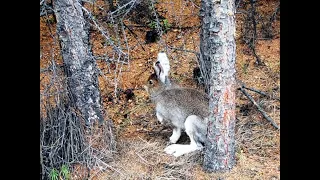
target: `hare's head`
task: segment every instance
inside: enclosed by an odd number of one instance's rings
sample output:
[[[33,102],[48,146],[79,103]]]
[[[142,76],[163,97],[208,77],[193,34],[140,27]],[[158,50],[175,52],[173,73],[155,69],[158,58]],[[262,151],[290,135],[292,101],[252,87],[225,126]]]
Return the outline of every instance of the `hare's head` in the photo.
[[[150,94],[152,94],[164,88],[164,84],[159,80],[156,74],[157,73],[154,73],[150,75],[145,85],[144,84],[144,89]]]

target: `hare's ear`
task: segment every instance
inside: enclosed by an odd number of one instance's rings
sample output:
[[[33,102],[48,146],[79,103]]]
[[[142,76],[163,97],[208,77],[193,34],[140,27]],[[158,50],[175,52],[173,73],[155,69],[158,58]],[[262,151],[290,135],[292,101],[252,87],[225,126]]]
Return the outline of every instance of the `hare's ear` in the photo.
[[[157,73],[158,78],[162,83],[167,84],[166,81],[166,76],[168,80],[168,77],[170,69],[169,59],[168,58],[166,54],[167,53],[161,52],[157,54],[158,55],[156,63],[154,63],[154,68],[156,75]]]
[[[155,73],[158,79],[160,79],[160,74],[164,73],[163,72],[163,69],[159,61],[156,61],[153,66]]]
[[[170,65],[169,60],[166,54],[167,53],[161,52],[159,54],[158,52],[157,62],[159,62],[162,68],[164,76],[168,76],[170,69]]]

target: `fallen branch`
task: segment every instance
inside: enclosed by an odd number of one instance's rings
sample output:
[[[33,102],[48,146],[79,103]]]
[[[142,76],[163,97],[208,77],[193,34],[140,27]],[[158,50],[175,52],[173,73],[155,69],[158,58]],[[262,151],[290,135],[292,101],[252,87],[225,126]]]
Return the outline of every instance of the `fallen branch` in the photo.
[[[270,122],[271,122],[271,123],[275,128],[280,129],[280,128],[267,114],[255,101],[250,94],[249,95],[243,87],[240,87],[239,89],[245,96],[249,98],[249,99],[257,108],[266,119]]]
[[[241,86],[246,89],[257,93],[270,98],[272,99],[276,99],[276,100],[280,101],[280,98],[272,97],[270,96],[272,95],[269,95],[266,93],[259,90],[257,90],[253,88],[245,87],[247,86],[243,85]]]
[[[268,96],[266,93],[252,88],[246,87],[245,85],[241,86],[246,89],[260,94],[264,96]]]

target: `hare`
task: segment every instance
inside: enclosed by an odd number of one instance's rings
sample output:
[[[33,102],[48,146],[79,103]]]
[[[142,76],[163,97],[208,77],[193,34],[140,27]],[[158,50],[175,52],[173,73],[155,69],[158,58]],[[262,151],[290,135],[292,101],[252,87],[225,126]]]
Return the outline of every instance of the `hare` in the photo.
[[[195,89],[178,87],[172,87],[168,88],[166,84],[161,81],[156,72],[149,76],[147,83],[144,87],[150,96],[151,100],[155,103],[156,107],[156,116],[158,120],[162,123],[169,123],[174,127],[172,135],[170,138],[170,143],[174,143],[165,148],[165,152],[174,156],[177,157],[182,155],[193,151],[202,149],[205,142],[206,138],[207,123],[209,114],[209,100],[207,95]],[[179,139],[181,135],[181,130],[184,130],[190,139],[190,144],[188,145],[175,144]]]

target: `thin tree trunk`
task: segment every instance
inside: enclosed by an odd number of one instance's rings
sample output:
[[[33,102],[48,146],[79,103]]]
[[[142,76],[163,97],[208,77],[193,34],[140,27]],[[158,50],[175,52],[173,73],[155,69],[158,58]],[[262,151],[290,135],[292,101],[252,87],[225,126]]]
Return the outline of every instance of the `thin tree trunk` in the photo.
[[[230,170],[235,164],[235,141],[234,137],[235,121],[235,52],[235,37],[234,39],[235,27],[234,15],[235,13],[235,4],[234,0],[202,0],[200,13],[202,26],[200,36],[200,47],[201,61],[208,62],[207,64],[210,73],[209,78],[209,96],[210,98],[209,107],[211,111],[208,124],[207,133],[207,142],[205,148],[204,164],[203,165],[204,169],[210,172],[222,172],[226,170]]]
[[[57,33],[58,33],[60,42],[62,55],[66,74],[68,78],[68,85],[77,108],[79,109],[85,121],[86,125],[90,126],[95,120],[99,120],[100,124],[104,122],[104,119],[102,115],[102,110],[100,98],[100,94],[97,74],[95,70],[97,65],[92,55],[91,49],[89,47],[89,34],[83,14],[81,5],[79,0],[56,0],[54,6],[57,22]]]

